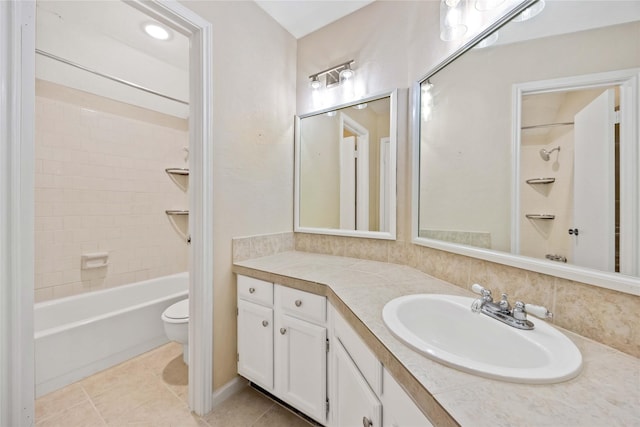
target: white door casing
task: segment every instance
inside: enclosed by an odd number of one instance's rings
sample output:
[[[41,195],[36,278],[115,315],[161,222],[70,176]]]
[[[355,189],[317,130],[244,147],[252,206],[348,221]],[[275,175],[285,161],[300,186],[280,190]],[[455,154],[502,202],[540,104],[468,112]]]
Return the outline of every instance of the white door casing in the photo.
[[[34,265],[33,258],[34,208],[33,204],[35,80],[35,1],[0,2],[0,83],[5,90],[0,91],[1,120],[0,171],[0,207],[0,268],[0,372],[2,379],[0,390],[0,425],[31,426],[34,422],[33,310]],[[190,247],[189,407],[198,415],[205,415],[212,407],[213,333],[213,220],[212,121],[212,25],[175,0],[149,1],[132,0],[127,3],[190,38],[190,202],[190,234],[195,237]]]

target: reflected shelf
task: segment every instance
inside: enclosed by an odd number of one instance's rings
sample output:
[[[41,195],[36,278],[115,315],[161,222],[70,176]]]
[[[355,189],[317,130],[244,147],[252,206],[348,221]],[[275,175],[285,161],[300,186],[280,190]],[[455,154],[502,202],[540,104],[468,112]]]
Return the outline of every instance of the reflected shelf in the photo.
[[[555,178],[533,178],[531,179],[527,179],[526,182],[528,184],[549,184],[555,182]]]
[[[189,169],[187,168],[166,168],[165,171],[169,174],[175,175],[179,175],[188,176],[189,174]]]
[[[170,216],[176,216],[189,215],[189,211],[187,210],[166,210],[165,213]]]
[[[526,218],[531,219],[550,220],[551,220],[555,219],[555,215],[551,214],[525,214]]]

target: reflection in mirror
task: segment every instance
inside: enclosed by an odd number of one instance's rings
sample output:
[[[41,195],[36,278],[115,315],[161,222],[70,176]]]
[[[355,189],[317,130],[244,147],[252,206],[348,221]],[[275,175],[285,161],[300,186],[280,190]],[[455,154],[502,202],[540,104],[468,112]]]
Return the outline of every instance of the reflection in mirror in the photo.
[[[513,20],[492,34],[487,32],[484,40],[498,39],[488,47],[471,49],[424,79],[420,85],[418,200],[416,242],[473,255],[508,253],[542,260],[529,263],[540,271],[591,271],[596,270],[638,277],[640,255],[638,163],[639,159],[638,84],[640,73],[640,1],[590,1],[586,2],[549,2],[539,15],[525,22]],[[506,259],[528,262],[525,258],[511,256]],[[590,269],[573,268],[562,270],[566,264]],[[469,252],[469,246],[482,249]]]
[[[395,221],[396,125],[394,116],[395,106],[395,94],[358,101],[353,104],[330,110],[299,117],[296,130],[296,231],[317,233],[366,236],[381,238],[395,238]]]

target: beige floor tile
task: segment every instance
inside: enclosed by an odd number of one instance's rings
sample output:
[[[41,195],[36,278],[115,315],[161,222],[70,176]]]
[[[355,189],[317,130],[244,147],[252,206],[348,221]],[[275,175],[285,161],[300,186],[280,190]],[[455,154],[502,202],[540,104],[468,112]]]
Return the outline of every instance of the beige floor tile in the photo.
[[[36,422],[60,412],[65,409],[89,400],[87,395],[79,385],[75,383],[41,397],[35,401],[35,416]]]
[[[279,405],[275,405],[251,426],[262,427],[310,427],[313,425]]]
[[[167,389],[160,379],[147,372],[143,375],[138,374],[135,382],[122,382],[95,396],[90,396],[97,410],[107,423],[111,423],[122,419],[135,410],[148,402],[165,398],[168,396],[181,403],[178,398]]]
[[[36,427],[101,427],[106,425],[93,406],[90,401],[86,401],[77,405],[67,408],[53,416],[43,419],[37,422]]]
[[[275,405],[272,401],[252,389],[248,387],[247,388],[226,400],[203,418],[211,427],[246,427],[251,426],[264,414]]]
[[[186,403],[188,399],[188,366],[183,362],[182,355],[180,354],[165,364],[164,368],[161,372],[161,378],[165,385],[177,396]]]

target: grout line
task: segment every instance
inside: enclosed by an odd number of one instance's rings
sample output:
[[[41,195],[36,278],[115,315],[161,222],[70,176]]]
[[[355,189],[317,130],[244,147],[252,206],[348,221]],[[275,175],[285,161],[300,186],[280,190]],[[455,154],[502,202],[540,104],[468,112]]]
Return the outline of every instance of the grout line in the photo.
[[[87,392],[83,386],[79,384],[79,385],[83,392],[86,396],[88,401],[102,422],[105,427],[107,425],[106,421],[96,406],[88,392]]]

